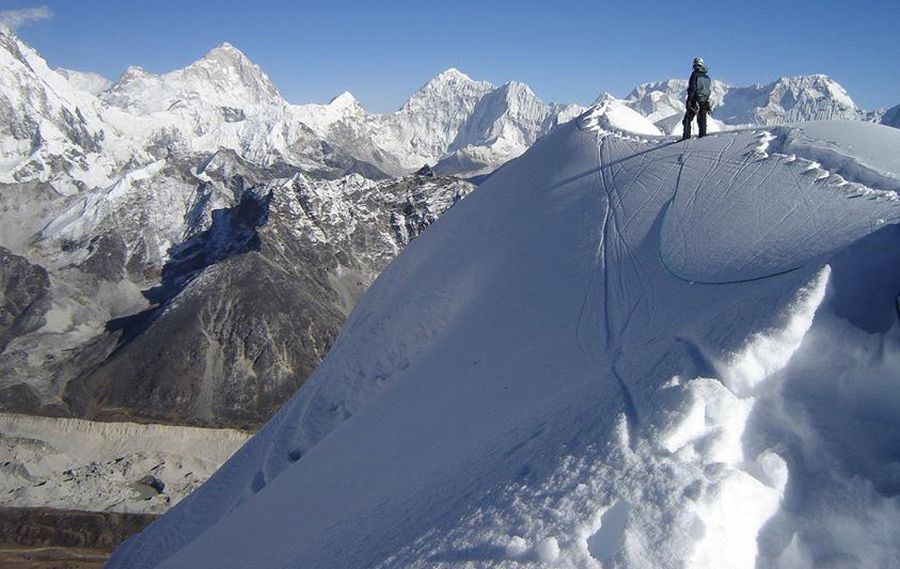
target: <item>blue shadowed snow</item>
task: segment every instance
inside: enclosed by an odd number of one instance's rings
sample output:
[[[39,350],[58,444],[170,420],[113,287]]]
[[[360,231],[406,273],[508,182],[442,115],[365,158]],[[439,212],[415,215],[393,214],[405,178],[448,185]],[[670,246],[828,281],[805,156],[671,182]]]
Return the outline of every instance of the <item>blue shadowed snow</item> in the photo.
[[[900,200],[829,172],[836,155],[803,157],[815,144],[797,143],[790,156],[781,152],[792,128],[719,134],[687,143],[625,133],[613,102],[588,117],[562,127],[494,175],[414,241],[359,302],[324,364],[298,394],[201,489],[115,553],[110,567],[424,567],[533,564],[584,567],[799,567],[854,558],[860,567],[882,567],[898,557],[900,530],[896,445],[900,422],[888,411],[900,395],[895,381],[900,342],[893,299],[900,280],[900,237],[890,224],[900,221]],[[900,148],[900,131],[879,127],[879,139]],[[834,148],[861,161],[868,148],[840,146]],[[841,123],[852,135],[857,123]]]

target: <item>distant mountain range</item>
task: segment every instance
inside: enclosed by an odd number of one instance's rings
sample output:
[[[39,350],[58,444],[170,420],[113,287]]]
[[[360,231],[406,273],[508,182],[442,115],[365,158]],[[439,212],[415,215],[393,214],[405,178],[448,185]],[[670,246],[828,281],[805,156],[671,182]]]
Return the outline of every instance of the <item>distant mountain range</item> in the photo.
[[[110,418],[140,417],[164,422],[233,426],[256,426],[293,393],[327,351],[356,299],[402,247],[473,187],[456,179],[407,175],[429,164],[428,175],[486,175],[586,109],[574,104],[544,104],[525,83],[513,82],[497,87],[451,68],[434,77],[394,113],[371,114],[348,92],[325,104],[290,105],[263,71],[234,46],[224,43],[187,67],[160,76],[132,66],[114,84],[95,74],[51,68],[39,54],[9,31],[0,32],[0,182],[3,186],[0,243],[13,281],[6,279],[8,324],[1,330],[0,387],[4,410]],[[840,118],[897,124],[897,109],[868,113],[859,109],[840,85],[823,75],[779,79],[771,84],[737,88],[714,81],[713,102],[719,126]],[[672,80],[641,85],[620,102],[645,116],[665,133],[679,129],[686,81]],[[303,317],[281,318],[293,309]]]
[[[235,47],[225,42],[188,67],[158,76],[132,66],[114,84],[95,74],[50,68],[34,49],[6,30],[0,35],[3,87],[0,91],[0,180],[7,182],[47,181],[66,193],[85,187],[110,185],[125,172],[159,159],[230,149],[244,159],[264,166],[289,165],[321,177],[337,177],[353,172],[375,179],[406,175],[429,163],[440,174],[468,176],[487,173],[523,152],[538,138],[586,109],[576,104],[544,104],[527,85],[514,81],[499,87],[472,79],[456,69],[448,69],[430,80],[395,113],[369,114],[350,93],[343,93],[327,104],[289,104],[264,72]],[[767,85],[732,87],[714,81],[714,117],[725,125],[766,124],[834,118],[896,122],[896,113],[860,110],[839,84],[823,75],[781,78]],[[684,79],[642,84],[624,99],[627,104],[671,132],[674,117],[683,113]]]

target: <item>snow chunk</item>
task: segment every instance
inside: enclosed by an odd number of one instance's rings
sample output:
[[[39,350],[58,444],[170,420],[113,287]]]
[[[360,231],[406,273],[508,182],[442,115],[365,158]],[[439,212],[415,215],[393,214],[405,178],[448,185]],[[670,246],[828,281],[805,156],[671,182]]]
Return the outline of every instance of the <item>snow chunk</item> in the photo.
[[[817,277],[799,291],[794,302],[788,309],[784,325],[780,328],[754,334],[744,348],[732,354],[723,364],[722,375],[726,386],[733,392],[742,396],[748,395],[772,373],[784,367],[797,349],[811,326],[817,309],[825,297],[826,287],[830,273],[830,267],[826,266],[819,273]]]
[[[760,471],[760,477],[762,481],[783,494],[787,484],[789,476],[789,471],[786,461],[773,450],[767,449],[757,457],[756,463]]]
[[[622,548],[624,541],[624,534],[631,506],[627,501],[618,501],[602,514],[599,521],[599,526],[587,540],[588,548],[592,557],[603,562],[607,562],[613,559]]]
[[[709,491],[711,499],[697,506],[697,514],[702,522],[703,536],[697,543],[688,565],[692,567],[714,567],[724,569],[751,569],[755,568],[758,549],[757,536],[761,528],[775,512],[780,503],[780,495],[745,473],[738,471],[728,471],[722,480],[710,487]]]
[[[548,563],[556,561],[559,557],[560,553],[560,549],[558,541],[555,537],[548,537],[539,543],[536,549],[537,560],[543,563]]]
[[[646,118],[627,106],[623,102],[607,94],[594,106],[578,118],[579,129],[595,132],[615,132],[633,134],[645,136],[659,136],[663,134],[655,125]]]
[[[528,542],[523,538],[519,536],[513,536],[506,545],[505,552],[508,559],[519,559],[525,556],[528,551]]]

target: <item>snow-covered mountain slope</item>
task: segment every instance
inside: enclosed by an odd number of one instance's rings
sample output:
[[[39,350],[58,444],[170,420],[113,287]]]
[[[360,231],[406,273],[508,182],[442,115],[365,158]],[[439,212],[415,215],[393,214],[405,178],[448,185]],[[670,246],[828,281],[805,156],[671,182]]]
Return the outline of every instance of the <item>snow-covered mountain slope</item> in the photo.
[[[490,83],[474,80],[455,68],[451,68],[439,74],[427,83],[408,100],[398,111],[379,117],[374,140],[378,145],[394,155],[404,156],[405,168],[417,169],[425,164],[434,164],[445,154],[457,136],[460,129],[470,116],[480,100],[495,89]]]
[[[674,115],[683,116],[685,109],[685,104],[688,81],[684,79],[671,79],[669,80],[642,84],[635,88],[625,99],[629,106],[642,114],[655,123]],[[710,103],[715,107],[720,107],[729,89],[727,85],[716,79],[712,79]]]
[[[62,193],[76,192],[79,188],[103,182],[108,169],[100,157],[106,135],[101,117],[102,105],[90,94],[72,86],[65,77],[49,67],[36,51],[23,43],[7,28],[0,28],[0,128],[0,183],[8,184],[35,180],[44,182],[57,175],[61,178],[55,190]]]
[[[880,118],[880,123],[889,126],[896,128],[900,128],[900,104],[887,110]]]
[[[430,223],[474,188],[461,180],[415,176],[378,183],[356,175],[334,181],[318,180],[299,173],[288,179],[244,161],[231,151],[220,151],[202,161],[199,171],[169,159],[129,173],[108,188],[44,203],[35,196],[21,204],[0,202],[3,223],[29,214],[34,220],[19,230],[34,230],[3,246],[17,247],[0,258],[6,269],[1,285],[10,326],[0,327],[0,408],[9,411],[126,419],[141,417],[163,422],[229,426],[259,426],[306,379],[324,355],[353,304],[386,264]]]
[[[218,430],[129,423],[99,423],[73,419],[60,419],[0,413],[0,496],[0,506],[31,507],[47,507],[71,510],[161,513],[190,493],[204,481],[248,438],[247,434],[232,430]]]
[[[863,119],[865,114],[855,104],[842,86],[827,76],[822,74],[793,77],[783,77],[770,84],[729,89],[716,115],[727,124],[764,124],[769,125],[795,122],[836,119],[859,120]]]
[[[484,95],[479,101],[449,147],[450,154],[441,159],[434,170],[444,175],[463,174],[483,174],[491,172],[504,163],[522,154],[541,136],[545,135],[560,124],[571,120],[587,109],[576,105],[548,105],[542,102],[527,85],[517,82],[511,82]]]
[[[783,77],[769,84],[759,84],[747,87],[732,87],[713,78],[711,100],[715,119],[728,125],[772,125],[796,122],[837,119],[864,120],[867,114],[858,108],[841,85],[825,75],[809,75],[807,76]],[[673,79],[666,81],[639,85],[626,99],[628,105],[649,118],[665,130],[670,132],[669,124],[661,125],[661,121],[683,115],[687,84],[686,80]]]
[[[73,70],[62,68],[57,68],[56,71],[67,79],[72,86],[96,96],[109,88],[113,85],[112,81],[96,73]]]
[[[523,157],[509,163],[410,245],[365,294],[317,374],[207,484],[117,551],[110,567],[418,567],[542,565],[576,567],[887,567],[900,556],[895,447],[898,443],[896,367],[900,357],[900,334],[894,302],[900,286],[900,202],[895,184],[900,131],[869,123],[841,122],[724,133],[683,143],[620,131],[632,121],[610,103],[540,139]],[[885,185],[877,190],[853,179],[866,163]]]
[[[182,69],[160,76],[149,73],[139,67],[130,67],[114,85],[100,96],[108,104],[141,114],[150,114],[201,101],[206,105],[249,107],[261,105],[279,107],[287,104],[276,87],[264,72],[241,51],[226,42],[213,49],[199,60]]]
[[[274,181],[245,193],[239,205],[218,212],[210,228],[179,245],[165,267],[163,281],[153,293],[161,298],[158,306],[125,322],[116,350],[66,388],[66,399],[80,415],[110,420],[135,417],[168,423],[256,428],[267,420],[304,382],[326,354],[349,311],[364,290],[397,253],[447,209],[470,192],[473,186],[456,180],[411,178],[377,183],[356,175],[336,182],[318,181],[299,175],[291,179]],[[158,365],[144,365],[154,359]]]

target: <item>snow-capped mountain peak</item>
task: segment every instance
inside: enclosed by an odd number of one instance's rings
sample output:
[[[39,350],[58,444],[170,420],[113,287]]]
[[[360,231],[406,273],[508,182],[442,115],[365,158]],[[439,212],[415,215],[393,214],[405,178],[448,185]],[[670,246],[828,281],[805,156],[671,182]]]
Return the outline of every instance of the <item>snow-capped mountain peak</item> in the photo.
[[[772,84],[770,101],[778,104],[786,110],[791,110],[794,106],[804,103],[806,99],[811,102],[829,101],[836,107],[851,111],[859,111],[858,107],[850,97],[844,87],[825,74],[814,74],[805,76],[781,77]]]
[[[747,87],[729,87],[723,98],[720,111],[716,115],[727,124],[763,124],[767,125],[816,120],[847,119],[857,120],[863,118],[864,113],[858,108],[841,85],[827,75],[821,74],[782,77],[768,84],[758,84]]]
[[[114,84],[114,85],[126,83],[130,81],[152,76],[154,75],[138,65],[129,65],[126,69]]]
[[[365,109],[354,95],[348,91],[344,91],[344,92],[331,99],[328,104],[329,107],[336,110],[344,111],[350,114],[358,114],[365,113]]]
[[[104,136],[98,100],[90,94],[76,87],[61,73],[51,68],[35,50],[23,42],[8,28],[0,37],[0,149],[0,179],[8,183],[36,179],[47,180],[61,171],[66,179],[55,189],[62,194],[75,191],[71,184],[73,177],[87,183],[102,177],[103,165],[89,163],[87,156],[99,151]]]
[[[464,123],[471,115],[477,103],[495,87],[487,82],[474,80],[455,68],[450,68],[431,79],[409,98],[398,111],[381,117],[379,126],[373,137],[377,145],[393,154],[402,155],[401,161],[405,167],[414,170],[425,164],[433,164],[444,155]]]
[[[467,82],[474,82],[474,80],[469,76],[455,67],[451,67],[441,72],[431,79],[426,85],[430,84],[434,85]]]
[[[103,95],[104,100],[111,105],[143,113],[150,113],[168,110],[174,106],[191,103],[203,106],[212,105],[216,106],[237,107],[262,105],[280,107],[286,104],[278,89],[258,65],[254,63],[240,50],[226,42],[209,51],[200,59],[184,68],[161,75],[155,75],[135,66],[129,67],[119,80]]]
[[[446,174],[457,174],[463,172],[487,173],[503,163],[522,154],[530,145],[557,125],[572,118],[584,110],[580,106],[549,105],[540,100],[527,84],[516,81],[510,81],[481,98],[450,147],[452,154],[444,158],[437,166],[437,171]]]
[[[608,93],[604,93],[590,109],[579,117],[578,125],[582,130],[608,133],[613,132],[625,135],[652,136],[658,136],[662,133],[650,120],[631,108],[623,101],[616,98]]]
[[[449,68],[432,78],[407,100],[401,109],[410,112],[419,110],[424,106],[436,104],[457,107],[449,110],[458,111],[469,106],[469,102],[474,107],[473,99],[479,99],[495,87],[487,82],[474,80],[464,73],[455,68]]]
[[[206,81],[225,92],[232,91],[231,96],[235,96],[254,104],[267,104],[280,105],[285,101],[277,88],[259,66],[254,63],[240,50],[226,42],[209,51],[203,58],[183,69],[185,78],[195,79],[202,82]],[[239,89],[237,93],[232,92],[235,88]]]

